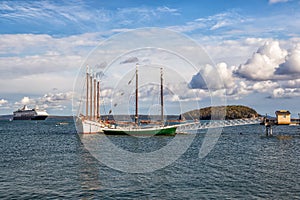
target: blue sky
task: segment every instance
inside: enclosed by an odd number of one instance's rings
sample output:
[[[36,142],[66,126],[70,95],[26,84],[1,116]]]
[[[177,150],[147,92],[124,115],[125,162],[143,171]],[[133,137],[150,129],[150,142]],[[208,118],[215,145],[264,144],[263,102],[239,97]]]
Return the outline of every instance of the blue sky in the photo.
[[[100,42],[116,34],[129,30],[146,27],[158,27],[173,30],[185,35],[199,43],[206,51],[215,63],[223,77],[227,92],[227,104],[242,104],[254,107],[259,112],[273,114],[276,109],[288,109],[296,116],[300,109],[298,105],[300,93],[300,0],[258,0],[246,1],[242,0],[188,1],[93,1],[88,1],[0,1],[0,114],[9,114],[23,104],[38,104],[42,107],[47,109],[50,114],[71,115],[71,102],[73,82],[80,66],[90,51]],[[202,85],[195,84],[193,90],[204,91]],[[201,105],[207,105],[208,100],[203,97]]]

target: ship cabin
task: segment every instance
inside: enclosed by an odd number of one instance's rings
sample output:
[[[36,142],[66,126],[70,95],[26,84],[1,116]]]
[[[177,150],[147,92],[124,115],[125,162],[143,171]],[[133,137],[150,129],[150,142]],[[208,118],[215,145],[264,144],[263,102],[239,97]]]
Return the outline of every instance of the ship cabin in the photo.
[[[278,125],[289,125],[291,122],[291,113],[289,111],[285,110],[280,110],[275,112],[276,116],[276,120]]]

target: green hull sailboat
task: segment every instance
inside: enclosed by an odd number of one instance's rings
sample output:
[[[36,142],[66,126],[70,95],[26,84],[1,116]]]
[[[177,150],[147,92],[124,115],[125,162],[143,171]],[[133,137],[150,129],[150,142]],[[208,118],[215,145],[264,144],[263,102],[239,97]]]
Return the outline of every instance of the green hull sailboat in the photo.
[[[164,107],[163,100],[163,71],[161,67],[161,85],[160,89],[161,114],[161,124],[160,126],[152,127],[143,127],[139,126],[138,102],[138,65],[136,65],[135,80],[136,78],[136,89],[135,93],[136,97],[135,112],[135,125],[133,126],[123,128],[123,127],[108,128],[104,128],[103,130],[104,134],[111,135],[143,135],[147,136],[158,135],[165,135],[172,136],[176,135],[176,132],[177,126],[165,126],[164,123],[164,116],[163,109],[164,111],[163,105]]]

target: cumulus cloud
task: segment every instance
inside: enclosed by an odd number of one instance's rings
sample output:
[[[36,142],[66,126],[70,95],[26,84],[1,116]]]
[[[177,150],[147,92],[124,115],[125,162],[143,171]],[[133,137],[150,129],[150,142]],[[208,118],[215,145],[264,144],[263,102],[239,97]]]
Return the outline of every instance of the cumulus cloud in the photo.
[[[235,81],[233,75],[234,66],[229,67],[225,62],[221,62],[223,63],[218,63],[216,66],[220,76],[222,80],[225,87],[226,88],[231,88],[235,85]]]
[[[279,43],[278,41],[267,41],[264,45],[259,48],[258,49],[246,63],[241,65],[237,68],[235,72],[238,76],[251,80],[265,80],[274,79],[274,74],[279,65],[285,61],[285,57],[287,56],[287,51],[284,49],[280,48]]]
[[[299,44],[293,49],[292,49],[286,57],[284,62],[281,64],[280,64],[279,68],[276,69],[276,73],[278,74],[289,75],[293,75],[297,74],[299,78],[300,72],[300,44]]]
[[[35,102],[35,100],[28,97],[23,97],[23,98],[20,103],[23,105],[34,104]]]
[[[192,89],[211,89],[215,90],[219,89],[228,88],[234,86],[234,80],[232,72],[233,71],[233,67],[228,67],[226,63],[222,62],[222,63],[217,64],[215,68],[210,65],[206,65],[205,67],[201,67],[201,68],[198,73],[193,76],[191,82],[190,80],[189,87]]]

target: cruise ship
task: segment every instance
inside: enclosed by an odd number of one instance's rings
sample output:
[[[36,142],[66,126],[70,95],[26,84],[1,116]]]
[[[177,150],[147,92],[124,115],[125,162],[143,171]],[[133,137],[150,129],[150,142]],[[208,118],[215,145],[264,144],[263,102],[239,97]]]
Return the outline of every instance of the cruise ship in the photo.
[[[43,110],[39,110],[38,108],[30,109],[25,105],[24,104],[23,108],[19,109],[18,110],[13,112],[13,120],[44,120],[48,117],[48,113],[47,112]]]

